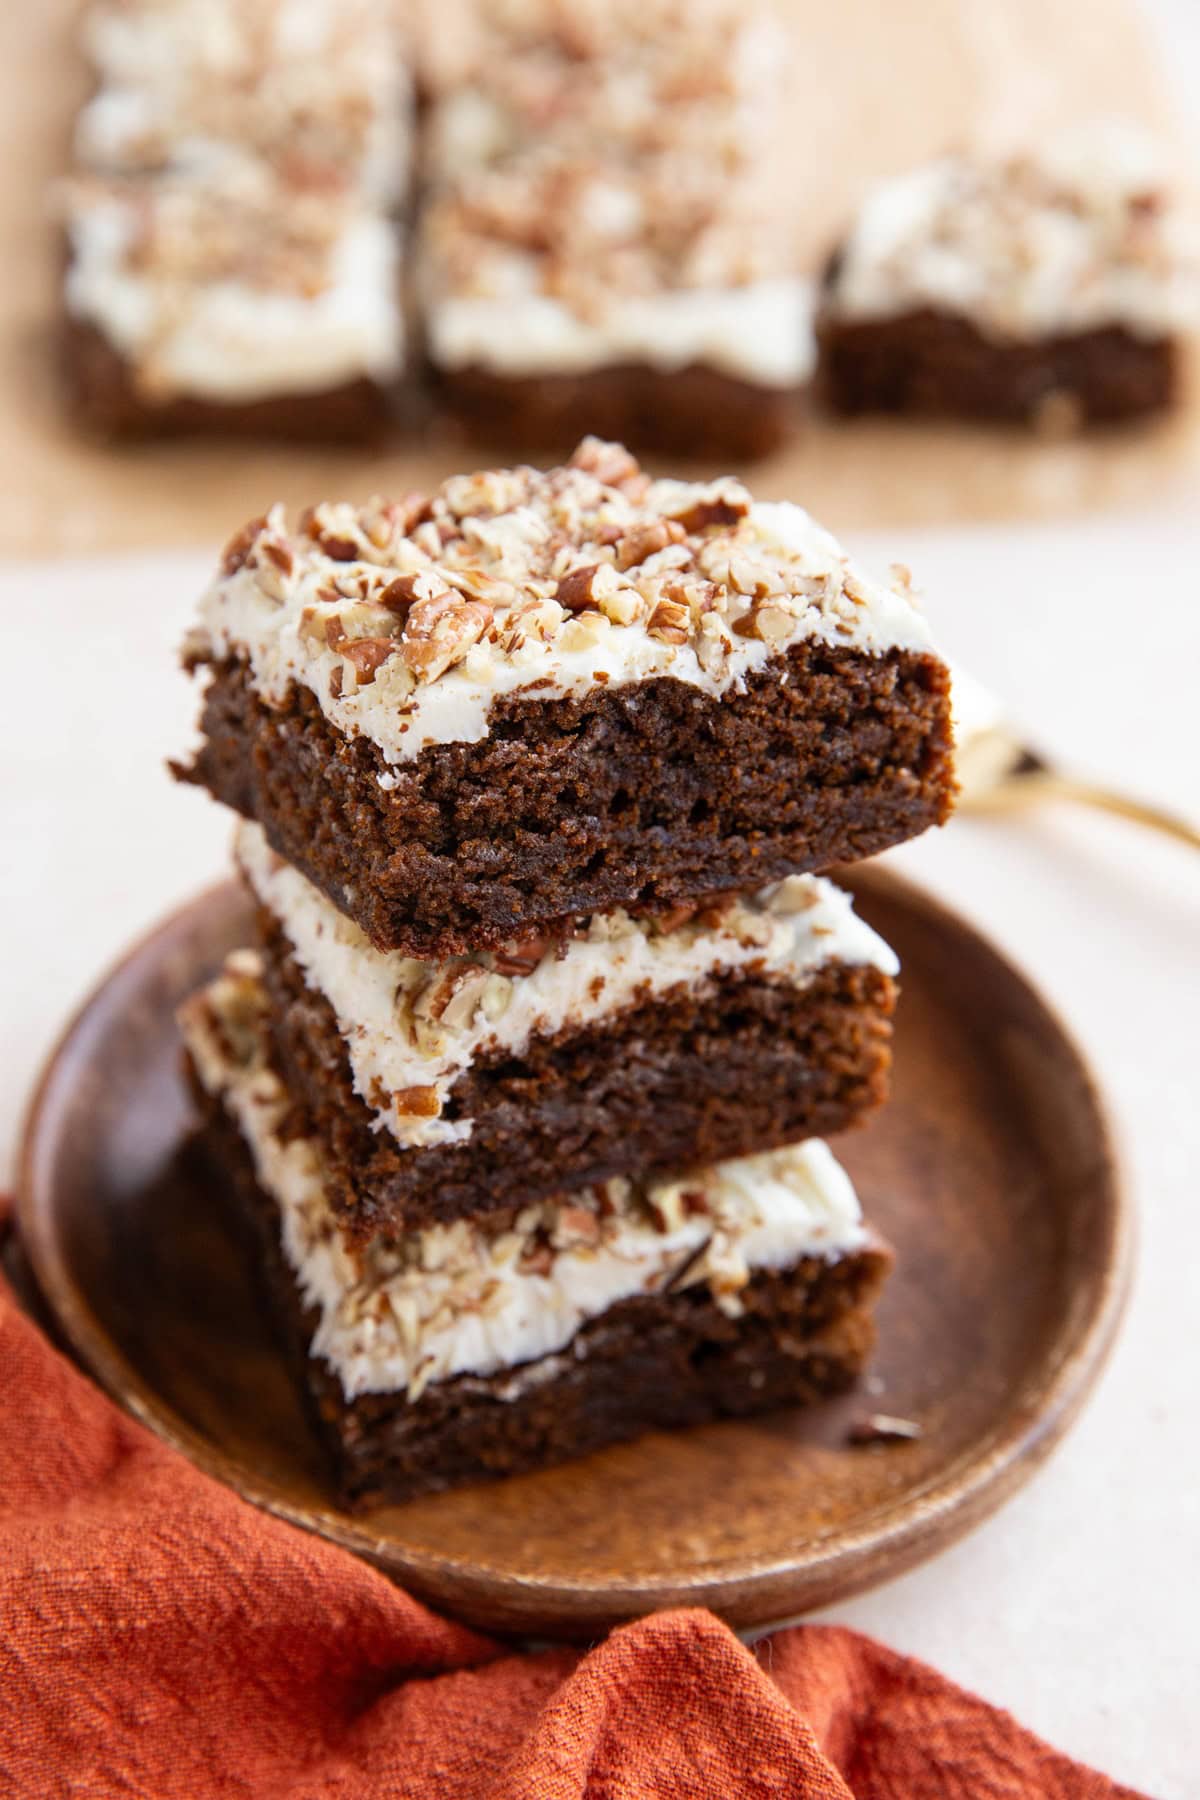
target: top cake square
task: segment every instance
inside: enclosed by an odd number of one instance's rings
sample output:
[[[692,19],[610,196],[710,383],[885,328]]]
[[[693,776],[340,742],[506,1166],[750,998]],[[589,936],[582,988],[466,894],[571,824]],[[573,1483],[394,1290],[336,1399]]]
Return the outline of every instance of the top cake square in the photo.
[[[564,468],[490,471],[448,479],[434,495],[310,507],[292,529],[279,508],[250,524],[229,544],[187,651],[190,664],[210,669],[199,752],[182,774],[262,825],[273,847],[326,892],[382,948],[426,958],[528,938],[558,921],[615,907],[655,910],[872,854],[946,818],[953,792],[948,676],[900,572],[890,587],[869,580],[798,506],[755,502],[740,482],[652,480],[622,447],[590,439]]]

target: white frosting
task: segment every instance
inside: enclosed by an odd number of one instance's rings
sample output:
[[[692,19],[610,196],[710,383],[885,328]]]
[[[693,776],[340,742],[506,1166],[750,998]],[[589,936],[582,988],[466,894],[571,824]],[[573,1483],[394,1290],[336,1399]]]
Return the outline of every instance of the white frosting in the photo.
[[[605,1207],[597,1212],[595,1192],[564,1203],[526,1209],[511,1230],[489,1236],[464,1222],[435,1227],[390,1246],[377,1242],[359,1259],[347,1251],[325,1197],[318,1154],[312,1140],[279,1137],[289,1100],[280,1082],[255,1054],[231,1055],[227,1014],[246,1005],[245,990],[253,987],[253,961],[242,953],[235,974],[227,975],[182,1010],[181,1024],[199,1076],[211,1093],[219,1094],[252,1152],[259,1181],[280,1208],[284,1249],[305,1303],[321,1315],[311,1349],[337,1372],[348,1399],[367,1392],[407,1391],[414,1400],[429,1382],[469,1373],[487,1377],[563,1351],[583,1324],[624,1299],[670,1286],[707,1283],[726,1311],[738,1316],[738,1293],[755,1269],[786,1268],[806,1257],[833,1259],[863,1247],[867,1239],[853,1185],[820,1141],[723,1164],[638,1192],[622,1181],[605,1184]],[[528,1253],[536,1235],[552,1252],[532,1263]]]
[[[544,602],[552,623],[529,631],[514,648],[481,640],[434,679],[412,682],[402,652],[385,661],[368,684],[358,686],[352,665],[313,628],[325,617],[367,611],[337,597],[376,590],[399,572],[430,568],[429,558],[411,538],[387,553],[391,562],[331,561],[289,536],[281,509],[270,514],[264,543],[285,546],[294,566],[284,578],[255,557],[215,582],[201,603],[203,647],[219,659],[234,654],[248,663],[255,686],[269,700],[282,701],[291,682],[306,684],[339,731],[370,738],[392,765],[413,761],[427,745],[477,742],[487,736],[493,702],[508,693],[539,701],[668,675],[714,697],[743,689],[746,677],[803,640],[876,655],[897,648],[927,653],[932,647],[927,627],[907,588],[876,583],[843,556],[835,540],[796,505],[757,502],[734,531],[700,542],[684,562],[725,588],[738,579],[740,559],[755,559],[775,636],[739,634],[736,609],[748,604],[733,591],[725,613],[701,621],[684,643],[664,642],[641,617],[622,625],[594,612],[566,621],[552,598]],[[528,536],[543,531],[540,517],[528,503],[507,514],[467,518],[465,546],[474,566],[514,587],[516,599],[554,593],[554,584],[526,582]],[[707,490],[662,481],[651,488],[640,517],[685,510],[690,497]],[[668,582],[676,573],[669,550],[651,558],[629,576]],[[353,530],[353,508],[330,508],[331,530]],[[522,471],[471,479],[522,482]],[[396,626],[382,612],[366,632]],[[592,559],[585,540],[578,561]]]
[[[350,22],[360,36],[389,26],[390,0],[252,0],[100,0],[95,0],[84,12],[82,34],[85,51],[102,81],[139,87],[167,87],[184,65],[213,82],[233,80],[256,68],[262,59],[276,62],[319,61],[336,52]]]
[[[93,194],[72,209],[69,224],[71,257],[65,295],[71,316],[95,326],[131,366],[137,384],[153,395],[188,394],[219,402],[238,403],[281,393],[314,393],[365,377],[385,384],[397,374],[402,356],[402,319],[399,296],[399,252],[394,226],[382,216],[352,214],[330,249],[327,265],[315,269],[314,291],[252,285],[232,277],[203,280],[173,278],[169,270],[144,268],[134,254],[140,228],[137,201],[121,188]]]
[[[810,876],[792,877],[736,902],[710,923],[695,918],[664,932],[619,911],[593,918],[582,934],[545,950],[532,972],[509,978],[493,974],[495,958],[486,953],[433,966],[375,949],[362,932],[301,875],[272,852],[259,826],[243,823],[237,834],[237,860],[258,897],[280,923],[310,986],[325,996],[335,1013],[357,1090],[383,1126],[405,1145],[435,1144],[469,1137],[472,1122],[396,1111],[393,1095],[433,1087],[442,1106],[457,1077],[479,1057],[501,1051],[520,1056],[532,1040],[601,1019],[676,987],[700,988],[722,973],[749,968],[800,987],[827,963],[870,964],[893,976],[899,971],[896,956],[877,934],[854,914],[850,897],[826,881]],[[433,1008],[422,1011],[421,995],[436,997]]]
[[[627,362],[671,373],[696,363],[766,387],[787,388],[801,385],[810,377],[815,359],[813,284],[797,278],[778,277],[737,287],[664,290],[653,294],[604,294],[594,312],[585,317],[559,299],[532,291],[510,296],[446,296],[431,300],[425,321],[431,357],[442,368],[480,367],[511,378],[578,373]]]
[[[1109,124],[1071,131],[1040,145],[1034,153],[997,163],[951,156],[877,186],[869,195],[844,246],[828,306],[833,315],[848,318],[888,317],[923,307],[965,316],[995,335],[1029,339],[1116,324],[1153,338],[1195,322],[1196,280],[1193,255],[1171,214],[1161,158],[1153,144],[1132,128]]]
[[[75,158],[79,166],[102,173],[124,174],[165,169],[217,185],[260,156],[288,158],[290,150],[300,149],[293,178],[302,184],[307,173],[303,119],[274,121],[274,131],[249,119],[239,135],[222,133],[220,116],[188,118],[175,91],[156,92],[136,87],[102,88],[77,116],[74,137]],[[385,209],[403,200],[408,178],[409,137],[405,109],[407,90],[398,72],[389,95],[381,97],[351,145],[336,142],[338,119],[332,119],[324,137],[311,126],[313,175],[331,188],[331,204],[342,204],[341,194],[348,191]]]

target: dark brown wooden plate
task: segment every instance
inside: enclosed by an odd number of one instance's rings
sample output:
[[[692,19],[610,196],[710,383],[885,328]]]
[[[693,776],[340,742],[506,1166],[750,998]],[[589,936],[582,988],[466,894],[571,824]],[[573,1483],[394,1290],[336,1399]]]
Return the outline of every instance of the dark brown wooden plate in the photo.
[[[898,1250],[898,1265],[882,1306],[874,1374],[855,1397],[811,1411],[645,1439],[557,1470],[353,1517],[329,1504],[317,1448],[271,1341],[223,1198],[186,1147],[190,1118],[171,1011],[243,934],[246,907],[232,884],[209,892],[159,927],[101,985],[67,1031],[44,1075],[28,1121],[20,1178],[19,1229],[43,1296],[77,1355],[134,1414],[248,1499],[368,1557],[430,1603],[488,1629],[580,1637],[664,1604],[704,1603],[744,1628],[820,1606],[903,1570],[963,1533],[1017,1489],[1067,1428],[1099,1370],[1119,1317],[1130,1259],[1130,1229],[1103,1111],[1080,1055],[1025,980],[959,918],[881,869],[858,869],[850,879],[864,914],[896,946],[904,965],[894,1101],[876,1121],[840,1146],[871,1218]],[[919,1441],[857,1448],[847,1441],[853,1422],[877,1410],[919,1422]]]

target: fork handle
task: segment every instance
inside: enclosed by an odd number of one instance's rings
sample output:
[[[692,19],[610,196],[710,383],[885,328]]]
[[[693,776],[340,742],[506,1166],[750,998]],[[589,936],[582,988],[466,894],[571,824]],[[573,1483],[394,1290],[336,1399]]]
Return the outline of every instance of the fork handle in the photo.
[[[969,795],[962,802],[963,812],[1015,811],[1046,802],[1058,800],[1082,804],[1114,814],[1170,836],[1200,850],[1200,830],[1195,823],[1169,810],[1098,785],[1050,770],[1033,769],[1009,776],[976,794]]]

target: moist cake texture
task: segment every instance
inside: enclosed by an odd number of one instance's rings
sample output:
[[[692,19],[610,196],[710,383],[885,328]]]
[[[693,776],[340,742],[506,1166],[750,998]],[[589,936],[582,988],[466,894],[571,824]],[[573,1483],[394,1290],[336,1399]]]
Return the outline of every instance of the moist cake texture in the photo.
[[[949,156],[875,188],[830,267],[820,310],[822,388],[840,411],[940,412],[1015,419],[1055,418],[1070,408],[1079,419],[1112,419],[1158,410],[1175,396],[1178,334],[1196,322],[1197,250],[1183,227],[1157,148],[1134,128],[1110,124],[1066,131],[1031,151],[1001,159]]]
[[[709,444],[727,455],[777,442],[790,425],[790,408],[814,362],[812,284],[798,272],[794,204],[780,170],[786,64],[770,9],[743,0],[616,2],[589,15],[540,1],[478,17],[435,84],[426,137],[427,190],[416,251],[417,282],[429,354],[445,401],[466,421],[491,436],[511,406],[508,441],[565,450],[584,428],[683,451],[700,414],[695,389],[717,401],[690,450]]]
[[[565,935],[429,965],[373,949],[360,932],[247,828],[241,833],[240,860],[259,899],[268,1035],[288,1085],[308,1110],[325,1159],[327,1196],[349,1236],[484,1212],[623,1174],[656,1175],[846,1128],[886,1097],[896,958],[829,884],[798,876],[757,895],[641,921],[620,912],[580,922]]]
[[[651,482],[621,447],[587,439],[567,466],[544,474],[525,467],[451,479],[432,497],[311,508],[293,530],[277,508],[232,541],[187,649],[191,662],[211,669],[200,752],[184,774],[262,825],[273,846],[349,913],[379,946],[426,958],[499,943],[550,922],[625,905],[650,910],[867,855],[945,818],[952,798],[948,678],[901,571],[889,587],[867,579],[797,506],[755,503],[740,482]]]
[[[886,1257],[868,1236],[852,1186],[822,1144],[810,1143],[662,1183],[610,1182],[566,1199],[522,1208],[496,1228],[457,1223],[348,1248],[326,1201],[320,1152],[264,1049],[262,999],[254,959],[241,954],[181,1014],[185,1037],[215,1132],[270,1251],[285,1324],[305,1358],[306,1387],[340,1464],[344,1490],[353,1497],[397,1497],[453,1481],[536,1466],[645,1429],[816,1397],[846,1384],[870,1345],[869,1304],[886,1269]]]

